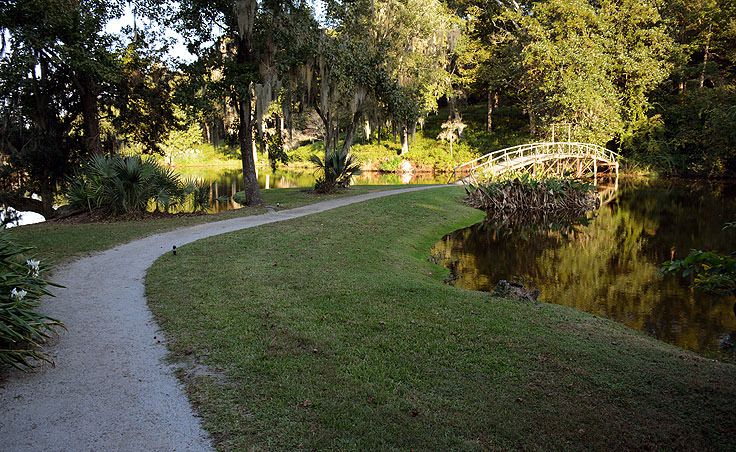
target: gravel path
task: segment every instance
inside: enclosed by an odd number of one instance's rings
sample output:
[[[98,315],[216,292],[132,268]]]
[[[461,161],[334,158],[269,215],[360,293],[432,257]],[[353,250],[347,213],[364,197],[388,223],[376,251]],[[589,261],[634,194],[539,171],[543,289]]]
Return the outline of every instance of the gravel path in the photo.
[[[49,349],[57,366],[32,374],[10,371],[0,385],[0,450],[5,452],[18,451],[72,452],[95,451],[213,451],[210,440],[188,402],[184,389],[173,374],[173,367],[162,362],[167,353],[162,335],[147,306],[144,294],[144,278],[147,270],[159,256],[177,246],[210,236],[304,216],[371,199],[442,186],[423,186],[372,193],[325,201],[289,210],[239,218],[185,228],[140,239],[76,261],[55,272],[53,279],[67,288],[54,290],[56,298],[47,300],[43,308],[45,312],[64,321],[68,329],[62,336],[59,344]]]

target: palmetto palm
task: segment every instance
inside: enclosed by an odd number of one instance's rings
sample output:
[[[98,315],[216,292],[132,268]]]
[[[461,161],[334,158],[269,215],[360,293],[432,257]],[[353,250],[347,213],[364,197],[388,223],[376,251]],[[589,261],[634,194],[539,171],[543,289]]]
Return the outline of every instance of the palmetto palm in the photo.
[[[328,155],[325,161],[315,155],[311,156],[310,161],[314,163],[323,174],[322,178],[318,180],[315,189],[324,192],[330,192],[339,187],[346,186],[352,176],[362,174],[359,163],[351,153],[344,153],[336,151]]]

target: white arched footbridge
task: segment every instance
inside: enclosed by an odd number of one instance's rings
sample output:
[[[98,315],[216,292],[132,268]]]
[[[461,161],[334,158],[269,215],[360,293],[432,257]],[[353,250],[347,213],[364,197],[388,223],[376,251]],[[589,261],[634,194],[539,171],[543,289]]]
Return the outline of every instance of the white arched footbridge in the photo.
[[[492,179],[514,171],[529,170],[541,175],[552,174],[564,175],[570,174],[579,177],[591,172],[597,178],[599,165],[615,171],[618,179],[620,155],[604,147],[593,144],[574,142],[541,142],[516,146],[492,152],[454,168],[452,182],[469,183]]]

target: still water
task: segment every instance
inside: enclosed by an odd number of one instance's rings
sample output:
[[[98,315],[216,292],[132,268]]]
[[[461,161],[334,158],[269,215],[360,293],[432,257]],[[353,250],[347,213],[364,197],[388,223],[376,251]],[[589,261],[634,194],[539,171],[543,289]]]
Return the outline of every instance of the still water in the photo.
[[[726,334],[736,334],[736,318],[733,298],[714,301],[712,297],[689,289],[690,281],[674,276],[661,277],[656,273],[663,261],[685,257],[691,249],[714,250],[725,253],[736,250],[736,230],[722,230],[723,224],[736,219],[736,183],[713,183],[641,181],[621,184],[614,197],[608,196],[608,202],[581,224],[562,230],[523,228],[511,231],[497,224],[482,223],[448,234],[431,251],[451,272],[456,286],[476,290],[492,291],[498,280],[522,277],[541,290],[540,300],[565,305],[614,320],[680,347],[702,353],[715,351]]]
[[[175,169],[181,174],[183,179],[203,181],[211,185],[212,207],[209,211],[216,212],[238,208],[241,206],[232,200],[232,195],[238,191],[243,190],[242,170],[236,169],[227,169],[207,167],[188,167]],[[274,173],[269,169],[262,168],[257,171],[260,189],[285,188],[305,188],[314,186],[316,178],[314,169],[296,170],[279,170]],[[391,173],[366,172],[353,178],[352,184],[357,185],[427,184],[446,183],[449,176],[442,174],[426,174],[400,175]]]

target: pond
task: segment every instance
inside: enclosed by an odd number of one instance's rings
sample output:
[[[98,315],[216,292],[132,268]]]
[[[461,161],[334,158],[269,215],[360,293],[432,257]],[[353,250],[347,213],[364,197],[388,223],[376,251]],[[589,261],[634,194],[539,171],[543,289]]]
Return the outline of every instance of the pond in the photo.
[[[685,257],[691,249],[714,250],[725,253],[736,250],[736,230],[722,230],[723,224],[736,219],[736,183],[710,183],[659,181],[622,182],[615,194],[607,193],[607,202],[580,224],[565,229],[525,228],[511,230],[498,224],[482,223],[450,233],[434,246],[432,252],[436,259],[451,270],[451,283],[465,289],[492,291],[498,280],[519,277],[541,291],[540,300],[565,305],[616,321],[682,348],[708,354],[717,350],[721,341],[729,334],[736,334],[736,318],[733,298],[717,300],[689,288],[690,281],[676,276],[660,277],[657,272],[662,262]]]
[[[241,208],[239,204],[232,200],[233,193],[243,190],[242,170],[238,169],[217,167],[178,167],[174,170],[180,174],[183,180],[193,180],[209,183],[211,190],[211,206],[208,212],[212,213]],[[353,178],[352,185],[389,185],[412,184],[444,184],[448,182],[449,174],[436,173],[401,174],[367,171],[362,174]],[[314,169],[300,169],[278,170],[274,173],[269,169],[259,168],[257,172],[260,189],[283,188],[304,188],[313,187],[316,180]],[[43,216],[30,212],[20,212],[21,218],[18,224],[29,224],[46,221]],[[182,211],[191,211],[191,202],[181,207]],[[177,208],[172,208],[170,212],[177,212]]]
[[[203,181],[210,184],[213,202],[210,211],[216,212],[238,208],[241,206],[232,200],[232,195],[238,191],[243,190],[242,170],[236,169],[227,169],[212,167],[186,167],[175,169],[181,174],[183,179]],[[257,172],[260,189],[283,188],[306,188],[314,186],[316,178],[314,169],[293,170],[278,170],[274,173],[269,169],[260,168]],[[352,183],[358,185],[426,184],[447,183],[449,175],[441,174],[402,174],[374,172],[366,172],[353,178]]]

